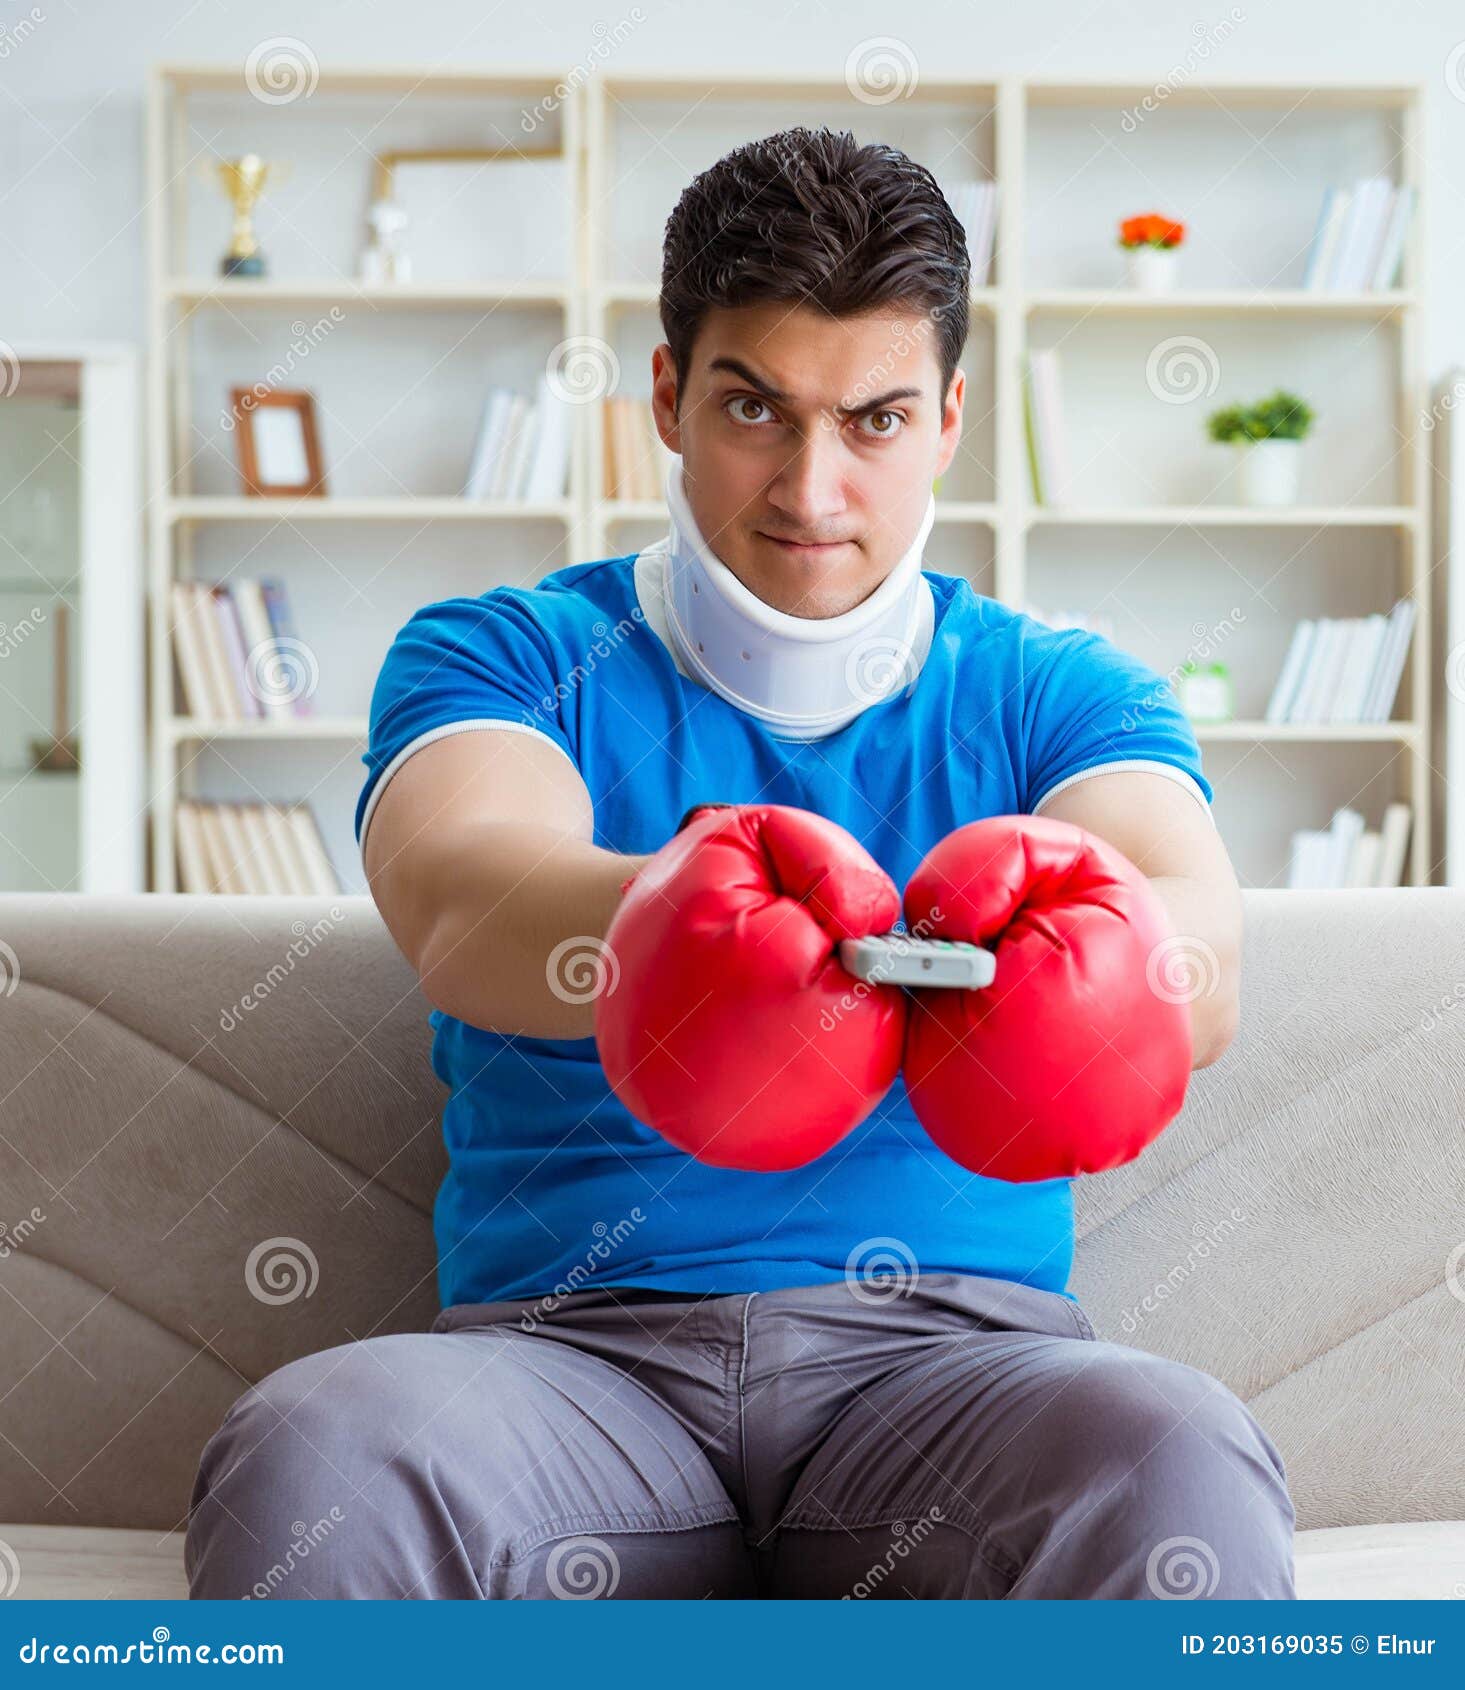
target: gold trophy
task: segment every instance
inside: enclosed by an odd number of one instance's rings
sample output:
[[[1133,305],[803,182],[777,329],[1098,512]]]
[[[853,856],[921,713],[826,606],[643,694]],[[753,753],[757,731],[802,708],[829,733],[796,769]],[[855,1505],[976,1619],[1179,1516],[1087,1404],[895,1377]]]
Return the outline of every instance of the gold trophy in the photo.
[[[266,264],[253,230],[252,215],[268,181],[277,186],[289,177],[289,166],[265,161],[256,154],[249,153],[236,158],[202,163],[201,174],[205,180],[216,180],[232,203],[234,211],[231,245],[220,262],[220,274],[225,277],[263,277],[266,273]]]

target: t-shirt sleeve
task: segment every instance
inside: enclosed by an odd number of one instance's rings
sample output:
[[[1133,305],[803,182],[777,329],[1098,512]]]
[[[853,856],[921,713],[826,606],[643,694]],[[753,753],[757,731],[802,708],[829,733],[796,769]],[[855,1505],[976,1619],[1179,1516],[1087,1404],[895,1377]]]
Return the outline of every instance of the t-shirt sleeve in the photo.
[[[419,608],[397,634],[386,655],[372,693],[367,748],[362,759],[368,771],[355,811],[355,835],[360,844],[385,784],[410,755],[436,739],[475,728],[494,728],[540,735],[579,765],[560,705],[562,694],[551,641],[528,603],[525,589],[497,588],[477,598],[452,598]]]
[[[1089,774],[1130,769],[1149,770],[1178,779],[1209,807],[1213,792],[1204,774],[1195,734],[1168,681],[1103,637],[1084,629],[1046,632],[1032,642],[1024,692],[1025,768],[1021,771],[1025,810],[1033,814],[1062,788]]]

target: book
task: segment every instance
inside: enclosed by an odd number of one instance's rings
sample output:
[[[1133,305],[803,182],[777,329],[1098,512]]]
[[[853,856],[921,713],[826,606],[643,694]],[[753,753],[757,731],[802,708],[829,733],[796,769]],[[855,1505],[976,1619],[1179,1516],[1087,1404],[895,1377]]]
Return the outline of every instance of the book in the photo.
[[[1375,884],[1378,870],[1381,840],[1381,834],[1375,830],[1364,830],[1356,839],[1350,858],[1344,885],[1349,888],[1371,887]]]
[[[1404,884],[1406,855],[1411,827],[1412,811],[1408,803],[1394,802],[1387,805],[1382,824],[1378,866],[1375,884],[1382,887],[1396,887]]]
[[[1348,187],[1330,186],[1325,192],[1309,249],[1302,286],[1305,290],[1319,292],[1363,292],[1388,289],[1394,285],[1418,197],[1412,187],[1394,185],[1385,175],[1361,177]]]
[[[309,805],[304,802],[285,805],[239,801],[180,800],[174,812],[181,890],[192,893],[278,895],[335,895],[342,890]]]
[[[1399,600],[1390,613],[1374,675],[1364,705],[1363,720],[1382,722],[1391,718],[1407,657],[1417,610],[1414,599]]]
[[[1399,270],[1408,228],[1416,202],[1416,191],[1412,186],[1404,185],[1396,191],[1371,282],[1372,287],[1377,290],[1386,290],[1394,286]]]
[[[1305,618],[1296,625],[1279,675],[1266,709],[1265,718],[1269,723],[1284,723],[1292,719],[1291,713],[1305,669],[1309,661],[1316,630],[1315,622]]]

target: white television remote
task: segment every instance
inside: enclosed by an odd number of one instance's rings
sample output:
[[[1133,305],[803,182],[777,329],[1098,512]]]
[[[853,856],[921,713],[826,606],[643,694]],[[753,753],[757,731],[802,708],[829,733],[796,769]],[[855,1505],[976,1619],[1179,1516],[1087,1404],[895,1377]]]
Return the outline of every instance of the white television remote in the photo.
[[[969,942],[913,937],[902,931],[838,941],[839,960],[848,972],[869,983],[919,987],[981,988],[991,984],[995,976],[995,953]]]

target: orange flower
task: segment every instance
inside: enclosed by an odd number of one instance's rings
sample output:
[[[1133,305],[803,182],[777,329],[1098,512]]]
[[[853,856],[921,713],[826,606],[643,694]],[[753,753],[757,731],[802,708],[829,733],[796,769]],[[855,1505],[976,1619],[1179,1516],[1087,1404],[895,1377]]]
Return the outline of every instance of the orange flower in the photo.
[[[1157,213],[1149,213],[1125,219],[1120,225],[1120,244],[1127,248],[1149,245],[1168,248],[1178,246],[1184,240],[1185,224],[1170,220]]]

